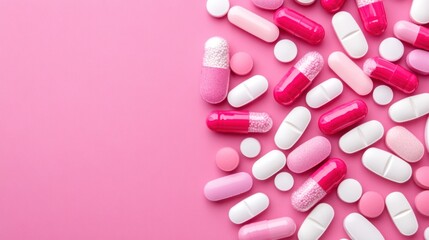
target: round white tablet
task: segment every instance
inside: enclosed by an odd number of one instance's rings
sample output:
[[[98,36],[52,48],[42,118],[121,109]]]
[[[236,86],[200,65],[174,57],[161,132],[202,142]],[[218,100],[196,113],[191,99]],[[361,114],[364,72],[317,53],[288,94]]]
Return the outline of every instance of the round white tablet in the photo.
[[[206,4],[206,8],[209,14],[214,17],[219,18],[224,16],[228,13],[230,6],[229,0],[207,0]]]
[[[293,61],[296,58],[298,51],[296,44],[290,40],[288,40],[284,39],[277,42],[274,48],[274,55],[277,60],[281,62],[286,63]]]
[[[403,56],[404,52],[404,46],[402,42],[396,38],[392,37],[383,40],[380,44],[379,49],[379,53],[381,57],[389,61],[393,62],[398,60]]]
[[[261,146],[258,140],[254,138],[250,137],[243,140],[240,145],[240,150],[243,155],[249,158],[253,158],[257,156],[260,152],[261,150]]]
[[[429,227],[427,227],[424,232],[424,236],[425,240],[429,240]]]
[[[274,183],[277,189],[281,191],[287,191],[291,189],[293,187],[294,183],[294,179],[292,175],[286,172],[279,172],[281,173],[277,174],[274,180]]]
[[[306,6],[309,5],[313,4],[315,1],[316,0],[295,0],[298,4]]]
[[[390,103],[392,101],[393,97],[393,92],[391,88],[385,85],[380,85],[375,88],[373,92],[373,98],[376,103],[380,105],[386,105]]]
[[[353,203],[359,200],[362,195],[362,187],[360,183],[357,180],[349,178],[342,181],[339,185],[337,191],[338,197],[343,201],[347,203]]]

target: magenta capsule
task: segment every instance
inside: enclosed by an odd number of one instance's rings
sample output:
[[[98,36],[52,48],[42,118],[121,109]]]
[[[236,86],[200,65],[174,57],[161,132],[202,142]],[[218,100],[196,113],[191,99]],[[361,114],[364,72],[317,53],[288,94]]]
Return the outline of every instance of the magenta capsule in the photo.
[[[330,13],[334,13],[338,11],[343,5],[345,1],[346,0],[321,0],[320,3],[323,8],[328,12]]]
[[[349,102],[336,107],[321,115],[318,122],[319,129],[325,134],[331,135],[341,131],[348,128],[352,126],[363,119],[367,115],[368,111],[367,106],[364,101],[360,100],[355,100],[350,102]]]
[[[277,10],[274,15],[274,21],[276,25],[291,34],[311,44],[316,44],[322,41],[325,35],[324,28],[319,24],[299,13],[293,10],[284,7]]]
[[[213,111],[207,118],[206,123],[209,129],[217,132],[232,133],[261,133],[268,132],[272,127],[273,123],[271,117],[267,113],[261,112],[237,111]]]
[[[347,171],[347,166],[341,159],[333,158],[327,161],[315,172],[311,175],[309,179],[305,181],[301,187],[292,194],[291,199],[292,206],[299,211],[304,212],[310,209],[322,199],[333,189],[340,183],[345,176]]]
[[[383,0],[356,0],[359,12],[360,17],[363,23],[365,30],[374,35],[379,35],[383,33],[386,29],[388,24],[384,7]]]
[[[288,217],[283,217],[275,219],[262,221],[249,224],[245,225],[240,228],[238,235],[239,240],[276,240],[286,238],[291,236],[295,233],[296,229],[296,225],[293,219]]]
[[[411,93],[415,91],[418,87],[419,83],[417,76],[404,68],[379,57],[374,57],[366,60],[363,67],[364,72],[369,76],[374,79],[380,80],[389,85],[405,93]]]
[[[324,63],[323,57],[317,52],[313,51],[306,54],[291,68],[289,70],[281,80],[274,88],[274,97],[277,102],[284,105],[288,105],[290,104],[303,93],[304,90],[310,85],[313,80],[320,72],[323,67]]]
[[[407,21],[401,20],[403,21],[398,21],[394,26],[394,34],[397,38],[410,44],[417,48],[423,49],[429,51],[429,28],[423,27]]]

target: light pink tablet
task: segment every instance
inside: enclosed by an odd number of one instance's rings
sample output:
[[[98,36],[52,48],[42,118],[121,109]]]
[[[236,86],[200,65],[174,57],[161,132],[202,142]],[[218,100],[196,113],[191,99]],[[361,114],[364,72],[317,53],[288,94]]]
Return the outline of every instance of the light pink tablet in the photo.
[[[415,49],[408,54],[406,60],[407,66],[413,71],[419,74],[424,75],[429,75],[429,63],[427,60],[429,57],[429,52],[427,51],[422,50],[418,49]]]
[[[227,172],[232,171],[237,168],[237,167],[239,163],[239,156],[238,152],[234,149],[229,147],[224,147],[217,152],[216,157],[216,164],[219,168],[220,169]]]
[[[418,186],[424,189],[429,189],[429,166],[425,166],[418,168],[414,173],[414,180],[417,186]]]
[[[207,183],[204,188],[204,194],[207,199],[211,201],[217,201],[232,197],[241,194],[250,190],[253,185],[253,181],[251,176],[247,173],[243,172],[232,174],[227,176],[215,179]]]
[[[429,217],[429,203],[428,205],[429,199],[429,190],[425,190],[427,191],[420,192],[415,198],[415,206],[418,212],[425,216]]]
[[[378,193],[376,192],[370,191],[365,193],[364,193],[359,202],[358,207],[361,214],[368,218],[375,218],[381,215],[383,211],[385,206],[383,197]]]
[[[320,136],[316,136],[300,145],[289,154],[287,161],[287,165],[290,170],[295,173],[301,173],[306,171],[316,166],[330,155],[331,151],[331,145],[329,140],[324,137]]]
[[[424,147],[423,145],[415,135],[405,128],[401,126],[395,126],[387,132],[385,140],[387,147],[395,153],[400,157],[409,162],[417,162],[422,159],[424,152]]]

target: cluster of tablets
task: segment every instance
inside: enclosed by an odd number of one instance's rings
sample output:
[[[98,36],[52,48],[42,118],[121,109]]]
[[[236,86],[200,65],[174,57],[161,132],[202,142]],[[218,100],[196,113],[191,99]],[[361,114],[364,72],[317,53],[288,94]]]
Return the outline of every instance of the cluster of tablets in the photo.
[[[208,182],[204,188],[205,197],[211,201],[220,201],[249,191],[253,185],[253,178],[263,181],[275,175],[274,185],[281,191],[289,191],[294,185],[293,175],[287,172],[280,172],[285,166],[296,175],[318,167],[308,180],[292,193],[291,204],[297,211],[304,212],[312,209],[298,230],[298,239],[318,239],[329,226],[334,216],[334,208],[328,204],[319,202],[336,187],[339,199],[347,203],[358,203],[360,213],[351,213],[343,220],[345,232],[353,239],[385,239],[381,233],[368,219],[378,217],[386,207],[396,227],[403,236],[412,236],[417,232],[419,225],[413,209],[402,192],[392,192],[384,199],[378,192],[364,192],[358,180],[346,178],[347,166],[343,160],[331,157],[331,143],[325,136],[316,136],[296,147],[297,142],[305,132],[312,118],[311,110],[302,106],[297,106],[290,111],[278,127],[274,139],[277,149],[270,151],[254,162],[251,175],[245,172],[234,173]],[[344,83],[358,95],[363,96],[373,92],[374,101],[381,105],[388,105],[393,99],[393,88],[406,94],[413,94],[420,84],[416,74],[429,75],[429,29],[418,24],[429,24],[429,0],[413,0],[410,12],[412,22],[403,20],[394,25],[394,37],[386,38],[379,46],[379,57],[368,58],[361,69],[352,59],[364,58],[368,51],[368,44],[364,34],[351,14],[340,10],[345,0],[321,0],[322,7],[333,15],[332,26],[345,52],[337,51],[330,54],[327,60],[328,66],[339,77],[329,79],[307,91],[312,82],[322,70],[325,61],[320,53],[313,51],[306,54],[290,69],[274,88],[273,97],[279,104],[289,106],[306,92],[306,103],[312,109],[320,108],[343,93]],[[423,159],[425,147],[413,133],[401,126],[395,126],[386,132],[382,124],[375,119],[359,124],[367,115],[368,107],[364,101],[357,99],[332,108],[319,117],[318,124],[320,131],[327,136],[343,132],[339,142],[340,149],[348,155],[366,149],[361,157],[363,166],[371,172],[387,180],[397,183],[406,183],[413,174],[411,164]],[[246,52],[236,53],[230,58],[228,41],[220,37],[213,37],[206,41],[201,78],[200,92],[202,99],[211,104],[218,104],[226,99],[233,108],[240,108],[257,99],[268,90],[269,82],[263,75],[254,75],[229,91],[230,70],[239,75],[247,75],[253,67],[252,57]],[[229,0],[207,0],[208,14],[219,18],[226,15],[230,23],[264,41],[270,43],[278,40],[280,28],[310,44],[318,44],[324,39],[325,33],[323,26],[298,12],[283,6],[283,0],[251,0],[257,7],[267,10],[275,10],[272,22],[241,6],[230,6]],[[209,130],[225,133],[264,133],[270,131],[274,124],[270,115],[264,112],[218,110],[210,113],[206,120]],[[292,236],[296,230],[295,220],[287,217],[243,225],[238,234],[241,240],[270,239],[274,240]],[[404,123],[429,114],[429,93],[422,93],[401,99],[390,106],[388,112],[392,122]],[[368,33],[376,36],[381,34],[387,29],[387,19],[382,0],[355,0],[364,27]],[[240,201],[229,210],[229,219],[236,224],[245,223],[268,208],[270,201],[266,194],[258,192]],[[429,166],[423,166],[414,172],[414,182],[424,190],[414,198],[416,210],[429,218]],[[235,149],[223,148],[216,154],[216,164],[222,171],[232,172],[239,164],[239,155]],[[279,40],[274,47],[274,57],[284,63],[293,61],[297,54],[297,45],[290,40]],[[256,158],[260,153],[261,143],[253,137],[242,140],[240,147],[241,154],[248,158]],[[403,41],[417,48],[408,54],[407,63],[409,70],[395,63],[404,55]],[[370,146],[384,137],[387,146],[391,152]],[[429,117],[425,128],[426,146],[429,152]],[[302,5],[311,5],[316,0],[295,0]],[[373,80],[381,81],[386,84],[373,89]],[[425,239],[429,239],[429,227],[425,232]],[[282,150],[291,150],[287,157]]]

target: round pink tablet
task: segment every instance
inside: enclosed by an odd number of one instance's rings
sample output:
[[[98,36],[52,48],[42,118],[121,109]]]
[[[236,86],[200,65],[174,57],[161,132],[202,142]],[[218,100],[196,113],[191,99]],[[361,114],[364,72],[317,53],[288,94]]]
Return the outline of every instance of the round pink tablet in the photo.
[[[249,73],[252,70],[253,66],[253,60],[249,53],[243,52],[239,52],[234,54],[231,58],[230,63],[230,67],[232,71],[238,75],[245,75]]]
[[[228,147],[226,147],[219,150],[216,155],[216,165],[222,170],[228,172],[234,170],[238,166],[239,162],[239,155],[235,149]]]
[[[418,212],[425,216],[429,216],[429,203],[428,205],[429,199],[429,190],[425,190],[427,191],[420,192],[415,198],[415,206]]]
[[[267,10],[275,10],[279,8],[279,7],[283,5],[284,1],[285,0],[252,0],[252,2],[258,7]]]
[[[429,52],[423,50],[417,49],[412,51],[407,55],[406,62],[409,68],[413,71],[419,74],[424,75],[429,75],[429,63],[427,60],[429,57]]]
[[[418,168],[414,173],[414,180],[417,186],[418,186],[424,189],[429,189],[429,166],[425,166]]]
[[[384,209],[384,200],[382,196],[378,193],[376,192],[370,191],[365,193],[364,193],[359,202],[358,207],[360,212],[366,217],[371,218],[375,218],[379,216],[380,216]]]
[[[424,146],[420,141],[415,135],[405,128],[401,126],[392,127],[387,133],[385,140],[387,147],[395,153],[400,157],[407,161],[412,163],[417,162],[422,159],[424,152]]]

